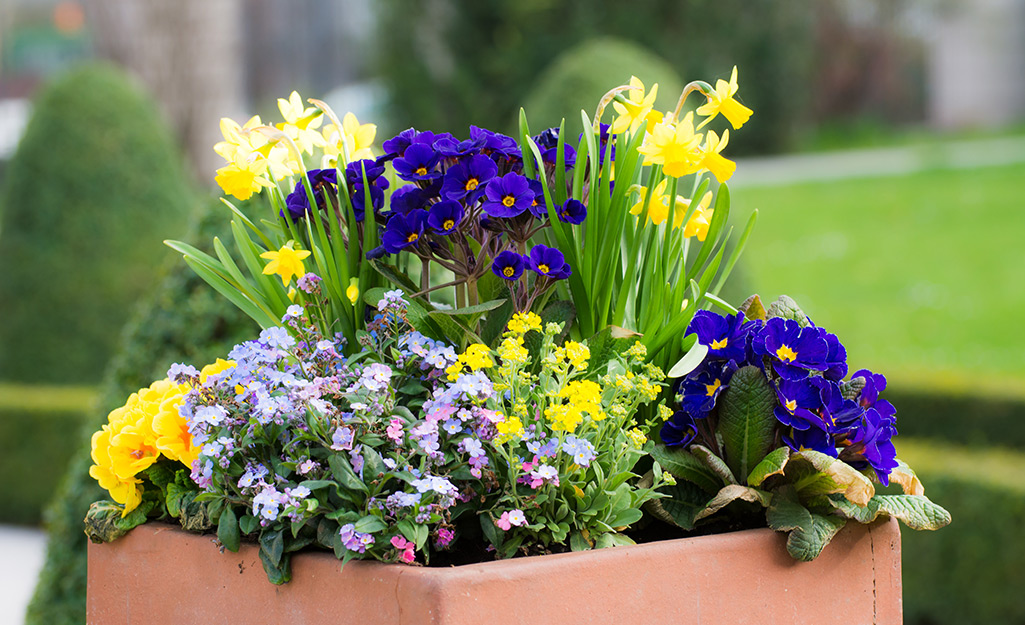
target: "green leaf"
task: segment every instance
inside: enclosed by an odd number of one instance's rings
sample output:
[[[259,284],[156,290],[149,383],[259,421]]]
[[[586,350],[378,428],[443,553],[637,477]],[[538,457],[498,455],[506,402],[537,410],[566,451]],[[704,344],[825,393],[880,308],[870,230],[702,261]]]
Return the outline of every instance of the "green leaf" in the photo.
[[[790,447],[781,447],[767,454],[752,470],[747,479],[748,486],[756,487],[760,485],[770,476],[783,474],[786,465],[790,456]]]
[[[682,377],[688,374],[698,367],[704,359],[709,349],[707,345],[696,343],[683,357],[672,366],[667,375],[667,379],[674,379]]]
[[[363,481],[356,475],[346,457],[339,453],[334,453],[329,457],[328,462],[332,475],[341,486],[350,490],[356,490],[364,492],[369,492],[367,487]]]
[[[766,318],[766,311],[760,298],[756,293],[747,298],[740,306],[738,310],[745,313],[745,318],[749,320],[760,320],[764,321]]]
[[[284,551],[284,537],[281,530],[272,530],[262,532],[259,540],[261,555],[265,554],[272,564],[276,565],[280,565]]]
[[[788,319],[798,322],[802,328],[810,325],[810,321],[807,316],[794,300],[790,297],[786,295],[781,295],[767,308],[766,315],[766,319],[779,318]]]
[[[286,555],[276,561],[271,558],[262,548],[259,553],[262,565],[269,581],[276,585],[282,585],[291,581],[290,557]]]
[[[828,500],[844,516],[862,523],[871,523],[881,514],[889,515],[905,523],[909,528],[917,530],[934,530],[949,525],[951,518],[949,512],[923,495],[876,495],[864,506],[858,506],[839,496],[834,495]]]
[[[374,515],[368,515],[363,517],[355,523],[354,528],[355,531],[361,533],[373,533],[385,530],[389,526],[381,519]]]
[[[738,480],[725,462],[720,457],[716,455],[709,449],[701,445],[693,444],[690,447],[691,452],[697,458],[726,484],[738,484]]]
[[[665,494],[666,498],[645,502],[645,509],[664,522],[673,523],[686,530],[690,530],[694,528],[697,516],[707,505],[712,497],[709,493],[690,482],[680,481],[673,485],[669,485],[659,488],[658,492]]]
[[[146,522],[148,513],[154,506],[156,502],[144,502],[129,514],[122,517],[123,507],[115,502],[105,500],[92,503],[85,518],[85,532],[92,543],[106,543],[117,539],[136,527]]]
[[[500,549],[503,541],[503,533],[495,524],[489,513],[480,513],[479,518],[483,534],[488,543],[498,549]]]
[[[677,478],[693,483],[710,495],[718,492],[724,484],[724,480],[704,463],[683,447],[668,447],[663,444],[658,444],[651,450],[651,456],[667,471]]]
[[[443,310],[438,310],[438,314],[453,315],[471,315],[485,312],[499,308],[508,300],[504,298],[502,299],[496,299],[472,306],[467,306],[459,309]]]
[[[802,496],[810,496],[837,493],[843,493],[846,498],[858,505],[866,505],[876,492],[871,481],[861,473],[846,463],[823,453],[811,450],[792,453],[788,468],[803,464],[809,465],[819,475],[805,473],[796,480],[796,487]]]
[[[387,279],[390,283],[395,285],[402,289],[408,294],[418,293],[419,289],[418,285],[406,274],[398,270],[396,267],[375,259],[366,261],[379,273]]]
[[[298,485],[307,488],[312,491],[323,488],[335,485],[337,484],[332,480],[305,480]]]
[[[727,485],[721,489],[717,495],[696,515],[695,521],[708,517],[736,500],[740,500],[758,504],[765,508],[769,505],[771,498],[770,494],[757,489],[739,485]]]
[[[792,492],[782,490],[774,493],[766,513],[766,519],[770,528],[779,531],[789,531],[803,527],[810,527],[813,522],[811,513],[803,506],[792,498]]]
[[[583,536],[580,531],[575,531],[570,534],[570,546],[572,551],[584,551],[589,550],[593,547]]]
[[[240,532],[238,520],[233,510],[232,506],[228,505],[222,511],[218,522],[217,533],[218,539],[225,548],[232,552],[238,552],[240,545]]]
[[[762,371],[755,366],[745,366],[735,372],[719,400],[719,422],[718,429],[722,436],[726,461],[735,476],[748,476],[752,470],[766,455],[771,448],[774,440],[777,421],[773,413],[777,400],[775,392]]]
[[[245,514],[239,521],[239,526],[242,533],[246,535],[252,534],[260,528],[259,519],[249,514]]]
[[[847,519],[835,516],[826,516],[810,513],[811,523],[807,526],[798,527],[791,531],[787,543],[787,550],[793,558],[802,561],[810,561],[817,557],[832,538],[846,523]]]

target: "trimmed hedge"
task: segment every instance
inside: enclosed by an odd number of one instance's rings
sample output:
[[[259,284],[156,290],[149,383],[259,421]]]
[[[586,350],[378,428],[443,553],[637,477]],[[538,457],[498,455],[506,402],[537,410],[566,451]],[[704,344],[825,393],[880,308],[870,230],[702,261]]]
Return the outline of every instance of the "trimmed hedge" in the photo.
[[[543,73],[525,99],[523,104],[532,132],[559,125],[561,119],[566,118],[567,140],[575,146],[575,137],[581,125],[580,110],[587,111],[589,119],[593,117],[597,103],[609,89],[628,82],[631,75],[636,75],[649,90],[654,83],[660,84],[655,106],[659,110],[673,110],[684,87],[680,78],[669,63],[641,46],[632,42],[610,38],[601,38],[587,41],[563,53]],[[606,121],[611,118],[612,111],[611,104],[607,110]]]
[[[44,568],[26,617],[27,625],[79,625],[85,621],[86,581],[86,540],[82,521],[90,504],[106,495],[89,476],[89,436],[105,422],[108,412],[124,403],[129,394],[165,376],[168,366],[176,361],[203,364],[225,355],[234,344],[254,337],[259,332],[254,323],[198,278],[180,259],[176,259],[154,292],[137,308],[122,337],[122,349],[107,368],[95,411],[86,419],[86,426],[78,431],[75,454],[66,475],[46,512],[49,540]],[[208,213],[195,234],[186,238],[207,251],[214,234],[224,235],[227,229],[228,209],[219,203]]]
[[[1004,446],[1025,450],[1025,401],[1011,397],[997,398],[948,393],[919,391],[898,387],[886,389],[886,396],[897,408],[898,428],[902,436],[933,439],[974,446]]]
[[[4,185],[0,193],[0,213],[3,217],[0,255],[0,307],[0,379],[24,382],[97,383],[136,300],[150,289],[161,263],[170,256],[161,239],[185,233],[195,200],[183,161],[153,102],[120,71],[107,66],[88,66],[68,73],[48,87],[36,100],[33,114],[19,146],[4,175]]]
[[[1005,450],[978,450],[923,441],[897,439],[898,452],[919,474],[931,499],[949,510],[953,519],[950,525],[936,532],[918,532],[902,529],[903,555],[903,587],[905,622],[911,625],[1020,625],[1025,622],[1025,605],[1020,596],[1025,584],[1025,543],[1022,539],[1022,521],[1025,517],[1025,453]]]

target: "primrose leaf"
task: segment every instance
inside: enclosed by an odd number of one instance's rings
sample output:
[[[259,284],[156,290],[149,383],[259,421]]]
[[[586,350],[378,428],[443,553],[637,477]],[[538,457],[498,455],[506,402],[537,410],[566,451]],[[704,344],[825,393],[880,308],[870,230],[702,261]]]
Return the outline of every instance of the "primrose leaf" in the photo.
[[[694,455],[681,446],[675,447],[668,447],[663,444],[658,444],[651,450],[651,456],[662,468],[670,473],[676,478],[685,480],[698,486],[709,494],[714,494],[727,482]]]
[[[808,317],[793,299],[786,295],[781,295],[767,308],[766,315],[766,319],[781,318],[796,321],[802,328],[810,325],[810,321]]]
[[[734,501],[741,500],[759,504],[763,507],[767,507],[770,503],[771,495],[763,491],[757,489],[739,485],[727,485],[721,489],[719,493],[710,501],[704,509],[699,512],[695,518],[695,521],[708,517]]]
[[[817,479],[804,478],[805,484],[798,489],[805,496],[837,493],[841,493],[853,503],[863,506],[874,496],[875,490],[870,480],[861,473],[846,463],[823,453],[811,450],[805,450],[791,454],[791,466],[797,461],[802,461],[810,464],[813,469],[821,474]]]
[[[846,523],[847,519],[835,516],[826,516],[810,513],[811,521],[810,525],[796,528],[790,532],[787,543],[787,550],[794,559],[804,561],[810,561],[817,557],[832,538]]]
[[[951,518],[949,512],[923,495],[881,495],[874,498],[878,506],[880,513],[885,513],[898,519],[905,523],[909,528],[917,530],[934,530],[949,525]]]
[[[709,503],[711,496],[706,492],[692,483],[680,480],[674,485],[668,485],[660,487],[658,492],[665,494],[666,498],[655,500],[650,500],[644,504],[645,508],[660,520],[667,523],[674,524],[686,530],[690,530],[694,528],[697,516]]]
[[[790,448],[785,446],[776,449],[764,457],[752,470],[747,479],[748,486],[756,487],[760,485],[770,476],[783,474],[790,457]]]
[[[924,486],[911,467],[897,458],[898,466],[892,470],[889,476],[890,481],[898,484],[902,487],[905,494],[910,495],[919,495],[924,496],[925,492]]]
[[[726,484],[738,484],[736,477],[724,461],[709,449],[701,445],[695,444],[691,444],[690,450],[704,465],[710,469]]]
[[[719,405],[719,431],[722,435],[726,461],[735,476],[747,476],[772,448],[777,421],[773,413],[777,400],[773,387],[759,368],[752,366],[746,366],[736,371],[722,395]]]
[[[739,306],[738,310],[744,313],[747,320],[766,320],[766,311],[761,300],[759,295],[755,294],[749,297]]]
[[[766,518],[770,528],[779,531],[789,531],[803,527],[809,527],[812,523],[812,515],[806,508],[792,498],[789,493],[781,491],[773,494],[771,501],[766,514]]]

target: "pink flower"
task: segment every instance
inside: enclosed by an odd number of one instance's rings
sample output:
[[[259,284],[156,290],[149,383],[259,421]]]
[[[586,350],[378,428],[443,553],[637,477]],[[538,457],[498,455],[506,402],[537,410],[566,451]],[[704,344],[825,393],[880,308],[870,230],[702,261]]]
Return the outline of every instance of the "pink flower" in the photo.
[[[401,561],[407,564],[409,564],[415,561],[414,543],[407,543],[407,546],[399,556]]]
[[[496,526],[503,530],[503,531],[507,531],[511,529],[511,524],[509,520],[509,512],[507,511],[502,513],[501,517],[495,522]]]
[[[525,516],[522,510],[514,509],[515,510],[503,512],[500,518],[494,524],[504,531],[510,530],[512,526],[517,526],[521,527],[526,525],[527,523]]]
[[[435,543],[438,548],[445,548],[451,543],[454,538],[454,531],[443,527],[438,529],[436,542]]]
[[[393,546],[397,549],[404,549],[409,543],[402,535],[397,535],[392,537],[390,541]]]
[[[401,443],[403,436],[403,429],[404,423],[399,418],[393,418],[390,422],[386,430],[387,437],[396,443]]]

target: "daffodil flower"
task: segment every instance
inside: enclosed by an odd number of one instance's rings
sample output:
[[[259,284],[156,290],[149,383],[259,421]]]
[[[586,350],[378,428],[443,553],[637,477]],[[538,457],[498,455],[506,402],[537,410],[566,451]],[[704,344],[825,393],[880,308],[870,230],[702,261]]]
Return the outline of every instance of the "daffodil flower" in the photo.
[[[638,151],[645,156],[644,165],[658,164],[663,166],[663,172],[668,176],[679,177],[691,174],[701,169],[700,163],[701,155],[699,148],[703,138],[702,134],[696,133],[693,124],[693,113],[688,112],[684,119],[674,124],[668,121],[659,121]]]
[[[704,145],[700,148],[701,156],[700,167],[711,172],[720,183],[725,182],[731,178],[736,169],[736,163],[724,157],[719,153],[727,146],[729,139],[729,129],[723,132],[721,140],[714,131],[708,130]]]
[[[267,160],[254,153],[246,155],[240,150],[235,153],[233,160],[223,167],[217,170],[215,180],[224,192],[241,200],[246,200],[263,188],[272,186],[272,183],[265,177],[269,166]]]
[[[376,137],[377,125],[372,123],[360,124],[354,113],[348,112],[342,120],[340,129],[334,124],[329,124],[325,126],[323,131],[325,160],[336,164],[339,156],[347,157],[350,162],[365,159],[375,159],[372,147]]]
[[[636,133],[641,124],[647,121],[650,128],[662,120],[662,113],[652,110],[657,95],[658,85],[654,83],[650,91],[646,95],[644,85],[636,76],[631,76],[630,83],[631,88],[627,93],[632,95],[625,102],[613,101],[613,107],[618,115],[611,128],[612,133],[619,134],[629,129],[631,133]]]
[[[719,78],[712,93],[705,94],[708,99],[707,103],[695,109],[698,115],[707,116],[705,120],[698,126],[699,129],[709,122],[721,113],[736,130],[743,126],[753,113],[751,109],[737,102],[734,97],[738,89],[737,76],[737,67],[734,65],[729,83]]]
[[[293,276],[300,278],[306,273],[302,260],[311,255],[309,250],[293,250],[294,241],[290,241],[277,251],[268,251],[259,256],[270,261],[263,270],[263,275],[278,275],[281,279],[284,286],[288,286]]]
[[[324,137],[317,130],[323,122],[323,114],[315,107],[304,107],[302,99],[297,92],[293,91],[287,100],[279,98],[277,102],[284,122],[278,124],[277,128],[281,130],[298,145],[303,152],[313,154],[313,147],[324,147]]]

